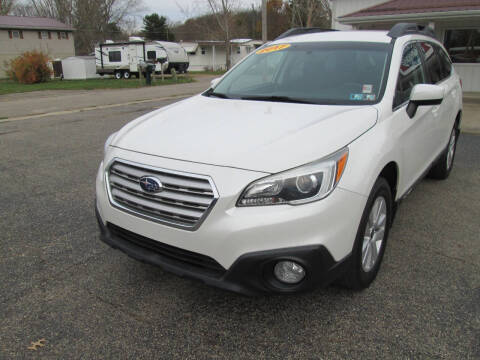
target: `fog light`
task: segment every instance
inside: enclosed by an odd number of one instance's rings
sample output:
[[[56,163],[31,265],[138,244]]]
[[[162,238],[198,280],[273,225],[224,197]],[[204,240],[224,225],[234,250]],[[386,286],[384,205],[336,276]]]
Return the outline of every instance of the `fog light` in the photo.
[[[284,283],[291,284],[296,284],[303,280],[305,276],[305,271],[303,267],[297,263],[292,261],[280,261],[275,265],[274,272],[275,277],[280,281]]]

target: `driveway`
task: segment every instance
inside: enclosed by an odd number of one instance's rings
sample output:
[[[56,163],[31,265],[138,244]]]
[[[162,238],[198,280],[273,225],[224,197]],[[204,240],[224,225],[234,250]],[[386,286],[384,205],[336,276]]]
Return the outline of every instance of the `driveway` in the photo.
[[[334,286],[301,295],[248,298],[208,287],[201,283],[169,274],[158,268],[135,261],[100,242],[94,212],[94,187],[96,171],[101,160],[104,142],[108,135],[140,115],[172,101],[153,101],[0,124],[0,250],[0,359],[49,358],[181,359],[190,358],[293,358],[359,358],[363,359],[412,358],[480,359],[480,160],[480,136],[464,134],[459,144],[455,167],[450,178],[443,182],[424,180],[400,206],[378,280],[364,292],[351,292]],[[28,349],[30,343],[45,339],[36,351]]]

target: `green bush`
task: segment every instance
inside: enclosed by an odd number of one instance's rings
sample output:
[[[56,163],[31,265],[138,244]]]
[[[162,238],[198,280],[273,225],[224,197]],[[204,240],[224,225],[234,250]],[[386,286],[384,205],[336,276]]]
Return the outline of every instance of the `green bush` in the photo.
[[[25,84],[31,84],[45,82],[49,80],[52,74],[52,71],[48,65],[49,59],[47,55],[41,52],[34,50],[35,51],[26,52],[7,63],[7,75],[13,80]]]

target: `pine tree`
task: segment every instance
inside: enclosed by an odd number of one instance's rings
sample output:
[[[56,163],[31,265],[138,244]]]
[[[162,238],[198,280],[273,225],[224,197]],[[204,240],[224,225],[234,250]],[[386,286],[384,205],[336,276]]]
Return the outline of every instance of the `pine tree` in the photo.
[[[144,25],[143,32],[144,37],[148,40],[155,40],[174,41],[174,37],[170,30],[168,26],[166,17],[160,16],[156,13],[145,16],[143,20]]]

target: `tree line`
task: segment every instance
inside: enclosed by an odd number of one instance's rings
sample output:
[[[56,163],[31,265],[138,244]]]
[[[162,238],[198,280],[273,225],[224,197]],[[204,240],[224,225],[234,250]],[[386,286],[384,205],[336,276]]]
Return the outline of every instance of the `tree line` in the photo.
[[[241,7],[238,0],[202,0],[204,7],[199,12],[204,14],[191,17],[182,23],[170,23],[167,18],[154,13],[143,17],[143,27],[139,30],[132,14],[144,10],[142,0],[0,0],[0,14],[11,14],[19,16],[38,16],[54,18],[72,26],[75,30],[75,48],[78,55],[90,54],[98,42],[103,42],[108,39],[115,40],[126,40],[131,35],[143,36],[148,40],[184,41],[193,40],[224,40],[228,50],[230,41],[234,38],[262,39],[261,6],[257,5],[250,8]],[[331,27],[331,14],[328,0],[267,0],[268,38],[272,39],[292,27]]]

